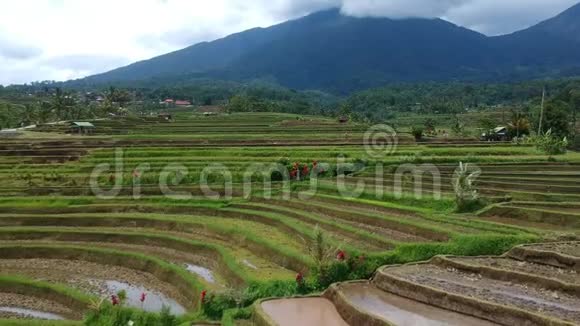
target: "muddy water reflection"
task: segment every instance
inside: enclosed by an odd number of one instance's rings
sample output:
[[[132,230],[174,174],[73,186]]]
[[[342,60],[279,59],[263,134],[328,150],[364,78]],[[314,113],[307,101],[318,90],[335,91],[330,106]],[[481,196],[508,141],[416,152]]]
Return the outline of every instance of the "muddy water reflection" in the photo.
[[[190,264],[186,264],[186,269],[191,272],[199,276],[209,283],[215,283],[216,281],[212,271],[204,267],[196,265]]]
[[[272,320],[274,320],[280,326],[349,326],[341,317],[334,306],[329,300],[322,298],[299,298],[297,299],[284,299],[268,301],[261,303],[262,307]]]
[[[51,313],[40,311],[30,309],[14,307],[7,307],[3,306],[5,307],[0,307],[0,312],[15,314],[21,316],[25,318],[29,318],[49,320],[64,320],[65,318],[59,315]]]
[[[164,294],[152,291],[144,287],[116,281],[110,280],[104,282],[110,294],[115,294],[122,290],[126,290],[127,298],[125,304],[131,307],[139,308],[151,312],[158,312],[162,310],[163,306],[169,307],[172,314],[176,315],[180,315],[185,313],[187,310],[176,301],[164,295]],[[146,298],[142,304],[140,300],[142,293],[146,293]]]

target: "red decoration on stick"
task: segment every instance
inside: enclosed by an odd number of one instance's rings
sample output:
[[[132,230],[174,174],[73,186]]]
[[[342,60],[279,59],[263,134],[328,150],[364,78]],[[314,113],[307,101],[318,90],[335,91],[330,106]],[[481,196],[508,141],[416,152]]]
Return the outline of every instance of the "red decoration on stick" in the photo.
[[[298,284],[302,284],[304,280],[304,277],[302,273],[298,273],[296,276],[296,281]]]

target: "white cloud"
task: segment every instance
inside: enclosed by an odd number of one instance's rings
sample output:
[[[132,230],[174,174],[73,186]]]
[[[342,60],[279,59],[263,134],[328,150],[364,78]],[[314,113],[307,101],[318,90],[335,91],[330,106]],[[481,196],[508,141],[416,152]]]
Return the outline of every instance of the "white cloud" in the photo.
[[[479,31],[488,35],[496,35],[509,33],[532,26],[543,20],[553,17],[561,12],[577,3],[579,0],[508,0],[471,0],[461,5],[450,8],[446,14],[445,18],[456,23]]]
[[[36,47],[27,45],[22,43],[15,40],[9,39],[7,37],[0,34],[0,57],[15,59],[27,59],[32,58],[38,56],[42,53],[42,50]]]
[[[254,27],[265,27],[318,10],[341,6],[344,13],[357,16],[416,17],[444,17],[453,22],[490,34],[507,33],[550,17],[574,4],[577,0],[340,0],[101,0],[0,0],[0,84],[15,83],[37,80],[60,80],[80,77],[108,70],[116,66],[166,53],[198,42],[211,40]]]
[[[370,16],[379,17],[401,18],[416,17],[439,17],[444,15],[452,8],[462,4],[470,2],[470,0],[386,0],[343,0],[342,12],[349,15],[360,17]]]
[[[354,16],[368,16],[398,18],[415,17],[440,17],[455,23],[478,31],[487,35],[495,35],[509,33],[531,26],[541,21],[552,17],[577,3],[578,0],[447,0],[343,0],[342,12]]]

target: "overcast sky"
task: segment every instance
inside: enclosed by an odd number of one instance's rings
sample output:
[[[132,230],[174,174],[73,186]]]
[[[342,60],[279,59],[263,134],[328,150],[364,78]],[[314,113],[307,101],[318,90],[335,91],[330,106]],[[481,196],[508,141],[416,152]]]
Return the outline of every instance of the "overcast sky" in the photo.
[[[207,41],[257,26],[265,27],[319,10],[334,7],[341,7],[343,14],[357,16],[381,16],[394,18],[415,17],[439,17],[489,35],[505,34],[524,28],[551,17],[575,4],[579,0],[97,0],[0,0],[0,84],[20,83],[42,80],[64,80],[106,71],[129,63],[172,51],[202,41]]]

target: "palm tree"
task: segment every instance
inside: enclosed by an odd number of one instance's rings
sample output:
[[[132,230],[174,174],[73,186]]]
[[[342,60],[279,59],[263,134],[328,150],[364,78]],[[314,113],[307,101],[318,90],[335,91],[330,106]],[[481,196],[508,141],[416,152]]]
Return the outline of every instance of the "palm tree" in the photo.
[[[103,106],[103,111],[106,113],[112,113],[113,109],[113,105],[115,101],[116,91],[115,87],[111,86],[108,91],[105,94]]]
[[[56,88],[56,92],[52,99],[51,103],[50,103],[52,111],[56,113],[56,118],[60,120],[65,120],[71,117],[72,111],[72,107],[73,109],[75,103],[74,99],[65,93],[60,88]]]
[[[38,111],[37,110],[37,106],[35,105],[26,104],[24,107],[23,118],[23,122],[24,122],[28,125],[30,125],[36,123],[38,117],[37,115]]]
[[[520,112],[513,112],[511,121],[508,124],[508,129],[511,135],[519,138],[522,135],[529,135],[531,126],[529,121],[525,115]]]
[[[104,109],[105,113],[115,113],[119,108],[125,107],[127,103],[131,102],[131,95],[125,90],[121,90],[114,88],[116,87],[111,86],[105,94]]]
[[[38,118],[40,123],[45,123],[49,121],[50,120],[53,113],[51,103],[43,101],[38,104]]]

